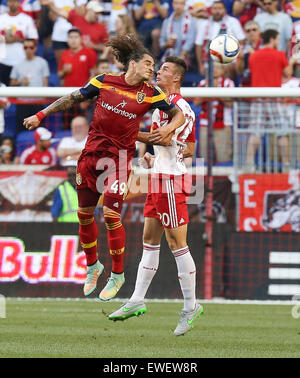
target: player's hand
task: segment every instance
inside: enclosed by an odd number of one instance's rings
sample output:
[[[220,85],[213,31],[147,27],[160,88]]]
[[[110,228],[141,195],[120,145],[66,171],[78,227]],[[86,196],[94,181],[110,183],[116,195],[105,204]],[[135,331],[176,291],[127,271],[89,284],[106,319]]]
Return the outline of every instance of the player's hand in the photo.
[[[168,127],[163,127],[156,129],[149,137],[149,139],[150,143],[157,144],[158,144],[162,143],[164,139],[168,138],[168,137],[170,134],[172,138],[172,135]]]
[[[23,125],[29,130],[33,130],[37,128],[40,124],[40,121],[36,115],[29,117],[25,119],[24,120]]]
[[[154,160],[154,156],[147,152],[146,152],[144,156],[141,158],[140,158],[138,162],[140,167],[144,168],[145,169],[150,169],[153,165]]]

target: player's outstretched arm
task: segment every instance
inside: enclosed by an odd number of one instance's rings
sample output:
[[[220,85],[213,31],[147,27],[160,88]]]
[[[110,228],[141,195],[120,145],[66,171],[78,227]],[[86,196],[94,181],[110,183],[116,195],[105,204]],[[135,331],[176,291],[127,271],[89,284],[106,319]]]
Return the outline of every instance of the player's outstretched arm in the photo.
[[[138,135],[137,140],[140,142],[150,145],[154,145],[169,146],[173,135],[173,133],[168,134],[165,138],[156,142],[154,142],[150,141],[151,135],[153,135],[149,132],[139,132]]]
[[[149,137],[149,142],[153,144],[159,144],[169,137],[174,131],[185,123],[185,118],[183,112],[176,106],[175,106],[169,110],[163,112],[167,113],[172,119],[168,124],[169,125],[156,129]]]
[[[49,115],[58,112],[62,111],[66,111],[74,105],[86,100],[86,98],[81,94],[80,90],[77,90],[68,95],[60,98],[41,111],[34,115],[25,119],[24,120],[23,124],[27,129],[32,130],[38,127],[43,119]]]

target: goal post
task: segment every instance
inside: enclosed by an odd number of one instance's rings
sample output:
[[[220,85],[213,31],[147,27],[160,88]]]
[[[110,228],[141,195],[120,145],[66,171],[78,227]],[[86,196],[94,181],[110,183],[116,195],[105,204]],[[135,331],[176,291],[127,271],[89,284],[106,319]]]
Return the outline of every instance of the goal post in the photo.
[[[300,88],[285,88],[271,87],[267,88],[263,87],[261,88],[257,87],[253,88],[251,87],[217,88],[215,87],[209,88],[181,87],[181,95],[186,98],[208,98],[212,99],[217,98],[231,98],[235,99],[248,98],[295,98],[300,97]],[[0,87],[0,97],[38,97],[57,98],[71,93],[80,88],[74,87]]]

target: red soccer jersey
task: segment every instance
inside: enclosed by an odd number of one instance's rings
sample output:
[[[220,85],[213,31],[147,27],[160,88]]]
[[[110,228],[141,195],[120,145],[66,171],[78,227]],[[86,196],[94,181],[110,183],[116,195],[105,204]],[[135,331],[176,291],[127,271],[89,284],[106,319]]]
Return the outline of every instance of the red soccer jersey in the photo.
[[[251,87],[281,87],[282,79],[283,69],[288,66],[288,62],[285,53],[282,51],[270,48],[263,48],[256,51],[250,55],[249,62],[249,67],[251,74]]]
[[[52,166],[56,165],[56,153],[54,149],[52,148],[47,149],[49,150],[42,151],[38,151],[35,145],[24,150],[20,158],[20,162],[21,164],[30,165],[48,165]]]
[[[97,56],[96,52],[92,49],[85,47],[83,47],[79,52],[75,53],[72,50],[68,49],[63,52],[59,62],[58,70],[61,71],[64,65],[71,65],[72,67],[71,72],[64,76],[64,86],[69,87],[80,87],[86,84],[90,78],[90,70],[96,65],[97,61]]]
[[[145,82],[138,86],[132,86],[127,84],[125,80],[125,74],[116,75],[110,74],[105,74],[93,78],[85,87],[80,89],[81,94],[86,98],[91,98],[98,96],[97,103],[95,108],[93,120],[90,126],[88,140],[82,154],[94,153],[98,151],[108,151],[118,157],[120,150],[125,150],[129,152],[131,158],[135,151],[135,144],[139,130],[140,123],[145,113],[152,109],[158,108],[165,111],[172,109],[175,106],[167,100],[166,96],[160,89]]]
[[[73,9],[69,12],[68,19],[68,21],[74,26],[78,28],[81,32],[84,40],[84,36],[89,36],[94,44],[106,43],[108,40],[108,34],[105,26],[99,22],[95,23],[90,23],[86,21],[85,17],[79,14]]]

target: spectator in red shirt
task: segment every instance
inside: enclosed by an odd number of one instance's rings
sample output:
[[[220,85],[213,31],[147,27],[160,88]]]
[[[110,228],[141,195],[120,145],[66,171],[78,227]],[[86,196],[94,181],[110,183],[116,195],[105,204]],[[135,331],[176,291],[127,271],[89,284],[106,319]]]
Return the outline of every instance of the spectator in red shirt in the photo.
[[[98,59],[95,51],[87,47],[83,47],[82,42],[82,38],[80,30],[76,29],[70,29],[68,33],[68,42],[69,48],[63,52],[59,62],[58,73],[59,76],[62,81],[62,85],[66,87],[81,87],[85,85],[94,74],[94,70]],[[81,103],[64,113],[63,117],[64,119],[64,129],[70,129],[70,125],[73,118],[77,116],[86,116],[88,104],[86,103]]]
[[[58,73],[59,77],[63,80],[63,85],[67,87],[80,87],[84,85],[90,78],[92,73],[91,71],[95,68],[97,61],[97,55],[94,50],[89,48],[82,45],[82,37],[80,29],[70,29],[68,33],[68,43],[69,49],[65,50],[62,55],[59,62]]]
[[[289,140],[288,133],[290,127],[284,104],[277,100],[260,99],[251,103],[249,125],[253,129],[258,131],[249,137],[247,148],[246,167],[246,172],[255,172],[254,158],[260,142],[260,137],[264,128],[273,129],[278,137],[278,144],[282,165],[282,172],[288,171],[290,163],[289,160]],[[269,29],[262,33],[262,41],[263,45],[261,49],[254,52],[250,55],[249,62],[249,67],[251,75],[251,87],[281,87],[283,75],[289,78],[292,74],[294,65],[297,57],[293,56],[288,63],[286,55],[283,51],[278,50],[280,42],[278,31]]]
[[[262,33],[263,45],[261,49],[254,52],[249,59],[249,67],[251,74],[251,87],[280,87],[282,82],[282,78],[283,72],[287,77],[291,76],[294,63],[290,64],[295,60],[288,62],[286,55],[283,51],[278,50],[280,41],[279,38],[279,33],[275,30],[269,29]]]
[[[89,1],[85,7],[85,14],[79,14],[76,8],[72,9],[68,11],[63,8],[59,8],[55,6],[53,0],[42,0],[43,5],[48,5],[53,12],[59,16],[64,18],[71,23],[73,27],[77,28],[81,31],[82,35],[83,43],[85,46],[93,49],[97,52],[104,52],[105,44],[108,40],[108,34],[105,25],[99,22],[98,21],[99,15],[105,10],[102,6],[97,0],[93,0]]]
[[[39,127],[34,133],[34,134],[36,144],[24,150],[20,158],[20,164],[31,165],[47,165],[52,166],[56,165],[57,161],[56,153],[55,149],[50,147],[51,145],[51,140],[52,134],[47,129],[43,127]]]

